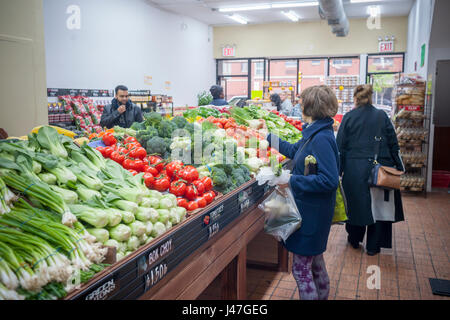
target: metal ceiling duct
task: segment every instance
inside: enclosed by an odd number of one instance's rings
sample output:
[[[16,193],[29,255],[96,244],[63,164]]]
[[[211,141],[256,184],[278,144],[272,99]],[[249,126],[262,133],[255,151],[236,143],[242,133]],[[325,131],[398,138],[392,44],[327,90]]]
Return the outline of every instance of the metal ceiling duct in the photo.
[[[340,37],[344,37],[348,35],[349,29],[349,22],[344,9],[342,0],[319,0],[319,14],[322,19],[328,20],[328,24],[332,26],[332,33],[336,34],[336,36]]]

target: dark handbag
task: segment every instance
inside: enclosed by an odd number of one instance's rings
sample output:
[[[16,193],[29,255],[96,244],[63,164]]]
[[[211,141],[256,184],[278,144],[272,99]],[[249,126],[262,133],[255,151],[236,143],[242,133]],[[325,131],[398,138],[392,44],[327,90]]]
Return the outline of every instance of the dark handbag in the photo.
[[[374,137],[375,141],[375,148],[373,164],[369,176],[368,183],[370,187],[375,187],[385,189],[389,189],[400,190],[400,180],[403,173],[395,168],[387,166],[382,166],[377,160],[381,142],[382,138],[381,131],[383,125],[382,122],[382,111],[378,111],[380,120],[379,122],[377,135]]]

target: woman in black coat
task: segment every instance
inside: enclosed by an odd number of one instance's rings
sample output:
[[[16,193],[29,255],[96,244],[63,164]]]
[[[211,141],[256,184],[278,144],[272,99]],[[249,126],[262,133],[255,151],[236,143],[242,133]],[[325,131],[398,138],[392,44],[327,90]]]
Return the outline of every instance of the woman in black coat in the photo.
[[[346,224],[346,229],[348,233],[348,242],[356,249],[363,240],[367,228],[366,250],[368,255],[374,255],[380,252],[380,248],[392,248],[392,223],[404,220],[402,204],[400,191],[385,191],[381,189],[369,188],[368,182],[369,174],[371,170],[375,153],[375,136],[381,136],[378,158],[379,163],[386,166],[395,167],[399,170],[404,171],[404,167],[399,154],[399,147],[395,131],[392,123],[384,111],[376,109],[372,104],[372,98],[373,90],[371,85],[360,85],[355,89],[354,96],[356,108],[346,114],[343,119],[337,135],[337,142],[340,153],[340,174],[343,175],[342,182],[348,205],[348,220]]]

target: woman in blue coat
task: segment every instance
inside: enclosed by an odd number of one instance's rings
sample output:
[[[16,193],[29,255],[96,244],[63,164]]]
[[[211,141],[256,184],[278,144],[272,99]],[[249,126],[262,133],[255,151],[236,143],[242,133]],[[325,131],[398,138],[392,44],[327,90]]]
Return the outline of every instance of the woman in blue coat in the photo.
[[[268,138],[269,143],[287,157],[293,160],[294,166],[289,183],[303,220],[300,229],[295,232],[283,243],[286,248],[294,254],[293,269],[293,275],[297,283],[301,300],[327,300],[329,292],[329,280],[322,252],[325,252],[333,216],[339,179],[339,163],[338,150],[333,131],[333,119],[338,109],[338,103],[334,93],[328,86],[315,86],[306,89],[301,93],[303,119],[311,119],[303,131],[303,138],[295,144],[291,144],[271,134]],[[317,161],[316,174],[304,175],[305,169],[305,158],[311,154]]]

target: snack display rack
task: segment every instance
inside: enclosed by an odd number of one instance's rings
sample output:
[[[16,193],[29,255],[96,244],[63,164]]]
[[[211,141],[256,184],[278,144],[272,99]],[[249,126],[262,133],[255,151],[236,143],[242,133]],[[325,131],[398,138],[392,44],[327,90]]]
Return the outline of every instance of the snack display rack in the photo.
[[[291,102],[293,103],[295,99],[295,89],[296,83],[291,81],[264,81],[263,84],[263,99],[266,100],[270,101],[270,96],[271,94],[276,93],[281,94],[279,93],[285,92],[290,93],[291,97]]]
[[[430,97],[428,94],[426,100],[426,83],[423,79],[416,75],[400,74],[396,80],[396,84],[393,91],[393,105],[395,113],[393,119],[400,148],[400,152],[405,168],[405,173],[401,179],[401,184],[402,190],[414,192],[423,192],[426,196],[427,169],[429,126]]]
[[[343,115],[351,110],[353,106],[353,93],[355,88],[359,83],[359,76],[335,75],[329,76],[326,80],[326,84],[332,88],[335,93],[337,98],[340,103],[340,107],[337,113]]]

